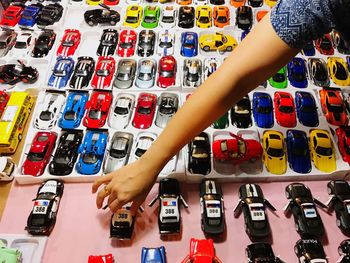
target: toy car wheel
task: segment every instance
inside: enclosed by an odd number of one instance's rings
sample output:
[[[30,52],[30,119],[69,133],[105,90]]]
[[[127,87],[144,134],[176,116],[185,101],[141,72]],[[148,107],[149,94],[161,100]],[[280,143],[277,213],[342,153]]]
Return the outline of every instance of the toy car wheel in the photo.
[[[294,246],[294,251],[297,256],[298,256],[298,251],[297,246]]]
[[[18,134],[18,140],[21,141],[22,139],[22,134]]]
[[[233,48],[232,47],[232,46],[228,46],[226,49],[226,51],[230,52],[230,50],[231,52]]]
[[[300,228],[298,223],[295,223],[295,228],[298,233],[300,232]]]
[[[205,46],[204,45],[203,50],[207,52],[210,51],[210,47],[209,46]]]
[[[116,26],[116,22],[112,20],[111,22],[110,20],[110,25],[114,26],[115,24]]]
[[[287,199],[290,199],[290,195],[288,191],[285,191],[285,195]]]
[[[91,20],[89,22],[88,20],[88,25],[93,26],[96,24]]]
[[[332,193],[332,192],[331,188],[327,186],[327,191],[330,196]]]
[[[341,225],[341,221],[338,217],[336,220],[336,224],[340,229]]]
[[[339,255],[343,255],[344,254],[340,246],[339,245],[338,250]]]

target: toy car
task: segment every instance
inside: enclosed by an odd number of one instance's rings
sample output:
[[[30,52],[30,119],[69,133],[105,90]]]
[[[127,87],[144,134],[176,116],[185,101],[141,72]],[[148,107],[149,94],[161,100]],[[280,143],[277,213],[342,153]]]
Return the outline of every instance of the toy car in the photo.
[[[88,259],[88,263],[115,263],[114,258],[112,254],[108,254],[106,255],[102,255],[98,256],[90,255]]]
[[[42,183],[39,188],[36,197],[33,201],[34,203],[33,208],[28,218],[27,223],[26,229],[30,235],[49,235],[53,229],[55,224],[59,207],[60,201],[62,197],[64,188],[63,182],[56,180],[51,179]]]
[[[286,156],[286,152],[283,134],[278,131],[268,130],[263,133],[263,138],[262,142],[264,151],[263,152],[263,160],[266,168],[270,173],[275,174],[284,174],[287,168],[286,161],[287,163]]]
[[[309,188],[301,183],[292,183],[285,187],[285,193],[287,198],[289,202],[285,209],[285,213],[291,212],[293,214],[295,225],[296,230],[302,238],[309,237],[322,237],[324,233],[324,227],[321,218],[318,213],[316,209],[316,204],[323,208],[327,207],[322,203],[313,197]]]
[[[212,25],[212,11],[211,7],[207,6],[198,6],[196,9],[196,26],[200,28],[210,28]]]
[[[329,57],[327,60],[327,65],[329,72],[330,77],[335,84],[339,86],[349,86],[350,84],[350,74],[348,70],[346,62],[342,58],[338,57]]]
[[[230,12],[228,7],[226,6],[215,6],[213,10],[213,20],[214,26],[219,27],[217,28],[222,28],[230,25]]]
[[[163,31],[165,32],[160,32],[158,36],[158,38],[157,53],[160,55],[165,55],[163,56],[172,55],[174,52],[175,37],[173,33],[171,33],[167,30]]]
[[[1,259],[3,262],[10,263],[18,263],[22,261],[22,253],[20,249],[17,249],[17,242],[14,243],[13,248],[10,247],[10,245],[11,244],[7,244],[7,240],[2,239],[0,242]]]
[[[288,130],[286,135],[287,153],[288,160],[289,166],[294,172],[305,174],[311,172],[311,162],[309,149],[308,144],[308,139],[306,134],[304,131],[296,130]]]
[[[244,6],[246,2],[246,0],[230,0],[230,4],[236,8],[241,7],[239,6]]]
[[[308,61],[308,69],[310,78],[313,84],[320,87],[327,87],[330,85],[330,81],[328,75],[328,71],[326,62],[321,58],[310,58]]]
[[[306,67],[305,62],[302,58],[295,57],[289,62],[287,66],[288,74],[288,79],[291,85],[297,88],[305,88],[308,86],[307,75],[307,71]]]
[[[297,91],[295,94],[295,103],[297,116],[300,123],[305,126],[310,127],[317,127],[319,123],[319,121],[317,111],[316,103],[314,98],[313,95],[307,92],[303,92]]]
[[[156,38],[155,32],[152,30],[142,30],[139,34],[139,36],[137,48],[137,52],[138,56],[144,57],[144,56],[148,57],[153,55],[154,53]]]
[[[140,25],[142,17],[142,7],[138,5],[129,5],[126,10],[126,14],[124,24],[123,22],[123,26],[129,26],[135,28],[136,28]]]
[[[338,263],[346,263],[350,262],[350,240],[348,239],[342,241],[338,248],[338,251],[341,257],[340,258],[337,262]]]
[[[211,150],[209,138],[208,134],[204,132],[203,132],[198,135],[192,139],[192,140],[188,145],[188,171],[193,174],[201,174],[206,175],[210,173],[211,169],[211,161],[210,154]]]
[[[131,239],[136,219],[136,215],[131,214],[131,203],[128,203],[119,209],[112,215],[110,223],[110,237],[112,238],[116,238],[120,240]]]
[[[141,59],[138,64],[138,68],[135,81],[135,85],[139,88],[143,89],[147,89],[152,88],[155,82],[155,78],[157,69],[156,62],[154,59],[144,58],[146,59]]]
[[[65,107],[59,120],[58,125],[60,128],[67,129],[73,129],[79,127],[81,121],[84,115],[85,107],[87,100],[88,102],[89,94],[85,92],[72,92],[68,94]]]
[[[161,16],[160,21],[160,26],[164,28],[170,28],[175,27],[176,22],[177,12],[178,11],[175,6],[169,5],[163,7]]]
[[[202,82],[202,63],[200,59],[186,59],[184,60],[183,71],[183,86],[188,87],[198,87]]]
[[[101,128],[104,126],[112,103],[113,97],[111,92],[99,91],[93,91],[91,95],[90,100],[86,103],[85,107],[86,111],[86,114],[83,120],[83,125],[88,128],[91,129],[96,129]]]
[[[176,179],[170,178],[165,178],[160,180],[159,185],[159,193],[149,204],[150,207],[153,206],[156,201],[159,200],[158,225],[160,234],[173,234],[180,233],[181,223],[181,215],[179,206],[181,202],[187,209],[188,206],[182,196],[180,192],[180,188],[179,183]]]
[[[183,32],[181,35],[181,47],[180,54],[185,57],[192,57],[197,56],[198,52],[198,37],[197,33],[193,32]]]
[[[64,32],[63,39],[62,37],[60,45],[58,48],[56,54],[58,56],[63,56],[67,57],[69,56],[73,56],[76,50],[80,43],[81,39],[81,34],[79,30],[75,29],[66,29]]]
[[[315,41],[315,45],[316,49],[321,53],[319,54],[328,55],[334,55],[334,49],[332,44],[332,40],[330,34],[325,34],[324,36],[316,40]]]
[[[19,26],[22,27],[26,28],[27,27],[33,27],[36,23],[36,21],[40,12],[43,7],[43,5],[39,3],[35,3],[37,4],[31,4],[25,7],[22,14],[21,18],[18,23]]]
[[[322,110],[328,122],[333,125],[345,125],[345,127],[348,123],[348,119],[345,106],[343,102],[343,100],[340,91],[335,90],[331,90],[323,89],[319,91]]]
[[[86,23],[90,26],[95,26],[99,24],[105,24],[113,26],[117,24],[120,20],[120,14],[116,11],[111,9],[107,9],[106,8],[102,9],[97,9],[89,10],[85,11],[84,15],[84,19]]]
[[[268,81],[272,87],[280,89],[282,89],[286,88],[288,84],[287,77],[287,71],[286,67],[283,67],[274,75],[270,78],[269,77]]]
[[[251,106],[249,97],[246,95],[232,107],[230,113],[232,125],[236,125],[237,128],[247,128],[251,126],[252,125],[251,110]]]
[[[216,71],[220,65],[220,63],[218,59],[214,57],[209,57],[211,58],[206,58],[204,61],[204,78],[205,80],[210,77],[210,75]]]
[[[259,22],[263,19],[266,14],[268,14],[268,11],[266,10],[260,10],[256,12],[256,21]],[[276,2],[275,0],[272,1]]]
[[[324,250],[320,241],[316,239],[300,239],[296,244],[294,248],[294,250],[298,258],[300,263],[310,263],[314,262],[327,263],[328,261],[325,254]]]
[[[18,5],[13,4],[9,5],[3,13],[2,16],[0,23],[1,26],[12,27],[16,26],[17,24],[20,20],[22,15],[23,9],[23,7],[19,5]]]
[[[272,100],[269,94],[268,93],[258,92],[254,92],[253,95],[253,112],[254,120],[257,126],[261,128],[269,128],[273,127],[274,123],[273,110]]]
[[[209,3],[213,5],[224,5],[225,4],[225,0],[210,0]]]
[[[82,89],[88,87],[94,71],[95,66],[95,62],[93,58],[91,57],[85,56],[81,56],[83,57],[78,57],[77,63],[76,64],[71,78],[69,84],[70,87],[76,89]]]
[[[15,169],[15,165],[14,161],[11,158],[3,156],[1,157],[0,158],[0,181],[12,181],[14,177],[13,178],[13,173]]]
[[[283,261],[278,257],[276,257],[274,253],[270,244],[266,243],[254,243],[249,245],[248,245],[246,249],[246,254],[248,259],[248,263],[268,262],[271,263],[282,263]]]
[[[301,53],[305,56],[314,56],[315,54],[315,49],[314,45],[312,41],[308,41],[304,46],[304,47],[301,51]]]
[[[18,57],[23,57],[29,54],[32,49],[33,48],[36,41],[36,37],[35,33],[27,32],[23,32],[18,35],[13,49],[11,50],[13,51],[12,55]]]
[[[113,87],[121,89],[125,89],[130,88],[133,84],[136,72],[136,61],[132,59],[121,59],[118,63],[117,69],[114,80],[113,85]]]
[[[6,91],[0,90],[0,118],[5,108],[10,97],[8,93]]]
[[[261,7],[264,3],[264,1],[262,0],[248,0],[248,4],[252,7],[254,8]]]
[[[228,112],[225,112],[224,114],[212,123],[211,127],[215,129],[224,129],[228,127],[229,123],[228,116]]]
[[[250,30],[253,24],[253,17],[252,8],[249,6],[241,6],[236,9],[236,24],[239,29],[246,30]]]
[[[51,25],[52,25],[60,20],[62,16],[63,12],[63,8],[60,4],[56,3],[52,3],[47,5],[42,8],[37,18],[36,22],[39,27],[45,27]]]
[[[192,0],[176,0],[176,2],[177,4],[187,6],[192,4]]]
[[[159,105],[157,113],[155,122],[156,126],[160,127],[161,128],[165,128],[167,124],[177,111],[178,109],[179,99],[177,94],[164,92],[160,96],[158,100],[158,105]]]
[[[140,133],[139,133],[136,139],[136,144],[134,148],[132,149],[132,153],[130,154],[129,163],[133,161],[137,160],[145,153],[155,140],[156,140],[157,136],[155,133],[146,132],[142,132]]]
[[[119,43],[117,48],[117,52],[118,56],[123,57],[129,57],[134,55],[135,51],[136,42],[137,34],[134,30],[122,30],[120,33],[120,38]]]
[[[291,128],[296,126],[297,122],[296,123],[296,118],[295,107],[293,98],[291,94],[287,92],[275,92],[274,95],[274,107],[276,118],[278,124],[284,127]]]
[[[110,114],[109,121],[108,119],[109,126],[115,129],[125,129],[129,123],[134,106],[135,100],[135,96],[131,94],[121,93],[119,93],[115,101],[115,104]]]
[[[2,57],[6,56],[11,49],[12,49],[16,42],[17,34],[17,33],[12,30],[5,30],[0,33],[0,57]]]
[[[231,51],[238,45],[234,37],[230,36],[230,35],[219,32],[215,32],[215,33],[202,34],[199,38],[199,44],[202,50],[206,51],[206,52],[210,51],[214,51],[218,50],[220,52],[229,52]]]
[[[347,55],[350,55],[350,43],[344,39],[342,35],[337,31],[333,30],[331,33],[332,40],[333,46],[337,49],[339,53]]]
[[[25,66],[22,61],[18,60],[18,64],[7,64],[0,66],[0,83],[5,84],[14,85],[20,82],[26,83],[27,84],[31,84],[36,82],[39,76],[39,73],[37,69],[30,66]]]
[[[99,56],[113,56],[115,52],[117,46],[118,40],[118,31],[114,29],[104,29],[102,35],[100,39],[100,43],[97,49],[97,50],[96,54]]]
[[[80,155],[76,166],[77,172],[81,174],[90,175],[97,174],[100,170],[103,160],[107,143],[107,134],[97,131],[87,131],[85,135],[83,143],[79,145],[78,152]]]
[[[49,78],[48,82],[48,86],[52,88],[55,88],[60,89],[66,87],[73,72],[74,68],[74,60],[70,57],[63,57],[59,56],[61,57],[57,57],[57,59],[51,75]]]
[[[345,127],[340,127],[336,129],[336,133],[338,141],[338,147],[339,151],[341,154],[343,161],[348,162],[350,165],[350,128],[343,126]]]
[[[165,249],[164,246],[160,246],[162,247],[150,248],[142,247],[141,259],[141,263],[150,263],[154,262],[161,263],[166,263]]]
[[[195,11],[194,7],[190,6],[182,6],[179,8],[178,23],[178,27],[182,28],[186,28],[186,29],[194,27],[195,21]]]
[[[140,129],[148,129],[152,124],[157,102],[157,97],[155,94],[149,93],[141,93],[138,98],[134,116],[132,122],[132,124],[135,128]]]
[[[90,85],[94,88],[99,89],[104,89],[109,88],[114,74],[115,68],[115,62],[114,58],[110,56],[105,57],[101,55],[98,59],[94,74]]]
[[[165,56],[164,56],[159,60],[158,67],[158,71],[157,86],[163,88],[165,88],[173,86],[176,84],[176,80],[177,64],[176,60],[173,56],[169,55]]]
[[[200,239],[191,238],[190,243],[190,253],[181,262],[181,263],[202,262],[209,262],[222,263],[220,259],[215,255],[215,251],[213,241],[212,239],[204,239],[200,240]]]
[[[144,9],[143,19],[142,20],[141,25],[145,28],[150,28],[148,29],[155,28],[158,26],[160,14],[160,7],[158,6],[153,6],[147,5]]]
[[[45,30],[40,34],[35,43],[34,47],[32,51],[31,56],[36,58],[43,57],[47,56],[49,52],[52,48],[54,44],[56,38],[56,34],[54,31],[50,30]]]

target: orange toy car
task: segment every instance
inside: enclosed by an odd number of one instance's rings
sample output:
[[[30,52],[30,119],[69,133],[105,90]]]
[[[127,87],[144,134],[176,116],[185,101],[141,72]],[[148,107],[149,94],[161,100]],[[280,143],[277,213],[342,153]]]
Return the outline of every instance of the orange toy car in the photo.
[[[176,3],[180,5],[188,5],[192,4],[192,0],[176,0]]]
[[[244,6],[246,2],[246,0],[230,0],[230,4],[236,8],[241,7],[239,6]]]
[[[341,96],[340,91],[335,90],[331,90],[323,89],[319,91],[320,97],[321,107],[326,119],[330,124],[339,126],[344,125],[344,126],[348,125],[348,120],[347,116],[346,109]]]
[[[214,26],[221,28],[222,28],[225,26],[231,25],[230,24],[230,12],[228,7],[224,6],[215,6],[213,10],[213,16]]]
[[[257,22],[260,22],[264,16],[269,12],[265,10],[261,10],[256,13],[256,18]]]

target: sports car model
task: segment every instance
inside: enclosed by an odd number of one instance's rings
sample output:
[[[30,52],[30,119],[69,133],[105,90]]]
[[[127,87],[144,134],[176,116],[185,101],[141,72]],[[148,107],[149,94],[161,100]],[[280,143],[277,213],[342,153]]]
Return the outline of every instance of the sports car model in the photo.
[[[165,128],[167,124],[177,111],[178,109],[179,99],[177,94],[164,92],[160,96],[158,100],[158,105],[159,105],[157,113],[155,122],[156,126],[160,127],[161,128]]]
[[[138,5],[130,5],[127,7],[125,19],[123,26],[129,26],[135,28],[136,28],[140,25],[142,17],[142,7]]]
[[[317,86],[323,87],[327,87],[330,85],[330,81],[328,75],[328,71],[326,62],[321,58],[312,58],[308,59],[308,68],[309,76],[313,84]]]
[[[236,40],[235,39],[235,38],[230,35],[219,32],[215,32],[215,33],[202,34],[199,38],[199,44],[202,50],[206,51],[206,52],[210,51],[229,52],[231,51],[238,45]]]
[[[322,110],[328,122],[333,125],[345,125],[345,127],[348,123],[348,119],[345,106],[342,99],[341,92],[336,90],[331,90],[323,89],[319,91]]]
[[[301,58],[295,57],[289,62],[287,66],[288,74],[288,79],[291,85],[297,88],[305,88],[308,86],[307,75],[307,71],[305,61]]]
[[[34,3],[36,4],[31,4],[25,7],[22,14],[21,18],[18,23],[19,26],[24,28],[29,27],[33,27],[36,23],[36,21],[40,12],[43,7],[43,5],[39,3]]]
[[[6,91],[0,90],[0,118],[5,108],[10,97],[8,93]]]
[[[213,127],[215,129],[224,129],[228,127],[229,123],[228,116],[228,112],[225,112],[224,114],[212,123],[211,127]]]
[[[211,171],[211,160],[210,156],[211,150],[209,138],[208,134],[204,132],[203,132],[198,135],[192,139],[192,140],[188,145],[188,171],[193,174],[201,174],[206,175],[210,173]]]
[[[73,129],[79,127],[82,117],[83,119],[85,108],[86,102],[88,101],[89,95],[87,92],[72,92],[68,94],[65,107],[59,120],[58,125],[60,128],[67,129]]]
[[[239,29],[246,30],[250,30],[253,24],[253,17],[252,8],[249,6],[241,6],[236,9],[236,24]]]
[[[196,9],[196,26],[200,28],[210,28],[212,25],[212,11],[211,7],[207,6],[198,6]]]
[[[108,148],[107,152],[104,165],[104,173],[107,174],[120,168],[125,165],[128,161],[131,150],[133,143],[133,136],[131,133],[123,132],[115,132],[111,140],[109,150]]]
[[[165,88],[173,86],[176,84],[176,80],[177,64],[176,60],[173,56],[169,55],[165,56],[164,56],[159,60],[158,67],[158,72],[157,85],[158,87]]]
[[[182,6],[179,8],[178,23],[178,27],[187,29],[189,28],[193,28],[195,23],[195,11],[194,7],[190,6]]]
[[[36,22],[39,27],[45,27],[51,25],[52,25],[60,20],[62,16],[63,12],[63,8],[60,4],[56,3],[52,3],[47,5],[42,8],[37,18]]]
[[[145,57],[144,56],[148,57],[153,55],[154,53],[156,37],[155,32],[152,30],[142,30],[139,34],[139,36],[137,48],[137,55],[141,57]]]
[[[311,263],[316,262],[323,263],[327,263],[328,261],[326,256],[322,245],[320,241],[316,239],[300,239],[296,244],[294,248],[295,254],[296,254],[298,258],[300,263]]]
[[[90,255],[88,259],[88,263],[115,263],[114,258],[112,254],[108,254],[106,255],[100,255],[98,256]]]
[[[230,112],[232,125],[236,125],[237,128],[247,128],[251,126],[252,125],[251,110],[251,106],[249,97],[246,95],[232,107]]]
[[[297,116],[300,123],[305,126],[310,127],[314,127],[318,126],[319,122],[317,111],[316,103],[314,98],[312,94],[307,92],[303,92],[297,91],[295,94],[295,104]]]
[[[173,234],[180,233],[181,224],[180,203],[181,203],[187,208],[188,206],[182,196],[180,192],[180,188],[179,183],[176,179],[170,178],[165,178],[160,180],[159,185],[159,193],[149,204],[150,207],[153,206],[156,201],[159,200],[158,225],[160,234]]]
[[[225,4],[225,0],[210,0],[209,3],[213,5],[224,5]]]
[[[200,240],[200,239],[191,238],[190,243],[190,253],[180,262],[182,263],[203,262],[209,262],[222,263],[220,259],[215,255],[215,251],[213,241],[212,239],[204,239]]]
[[[32,49],[34,46],[36,40],[36,36],[34,32],[23,32],[18,35],[13,49],[12,50],[13,53],[11,54],[17,57],[23,57],[29,54]]]
[[[230,0],[230,5],[235,7],[236,8],[240,7],[241,6],[245,5],[246,1],[247,0]]]
[[[77,171],[81,174],[90,175],[97,174],[100,170],[103,160],[107,143],[108,134],[97,131],[87,131],[84,138],[83,143],[79,145],[78,152],[80,155],[76,167]]]
[[[73,56],[80,43],[81,39],[81,34],[79,30],[75,29],[66,29],[64,32],[63,39],[62,37],[60,45],[58,48],[56,54],[58,56],[63,56],[67,57],[69,56]]]
[[[349,86],[350,84],[350,73],[349,73],[347,65],[344,59],[339,57],[329,57],[327,60],[327,65],[329,72],[330,77],[335,84],[339,86]]]
[[[266,14],[268,14],[268,11],[266,10],[260,10],[256,12],[256,21],[259,22],[263,19]],[[272,0],[275,1],[277,0]]]
[[[276,118],[278,124],[284,127],[291,128],[296,126],[297,122],[296,123],[296,118],[295,107],[293,98],[291,94],[287,92],[275,92],[274,95],[274,107]]]
[[[15,165],[14,161],[11,158],[3,156],[1,157],[0,158],[0,181],[12,181],[14,177],[13,178],[13,173],[15,169]]]
[[[121,89],[125,89],[130,88],[133,84],[136,72],[136,61],[133,59],[121,59],[118,63],[117,69],[114,80],[113,85],[113,87]]]
[[[188,87],[198,87],[202,82],[202,63],[200,59],[186,59],[184,60],[183,71],[183,86]]]
[[[108,119],[109,126],[115,129],[125,129],[129,123],[134,106],[135,102],[135,96],[131,94],[123,93],[119,93],[115,101],[115,104],[110,114],[109,121]]]
[[[53,229],[55,224],[59,207],[60,201],[62,197],[64,189],[64,185],[62,181],[50,179],[42,183],[39,188],[36,197],[33,201],[33,208],[28,218],[27,223],[26,229],[30,235],[49,235]]]
[[[150,263],[154,262],[161,263],[166,263],[165,249],[164,246],[160,246],[162,247],[150,248],[142,247],[141,259],[141,263]]]
[[[286,152],[283,134],[278,131],[268,130],[263,133],[263,138],[262,142],[264,151],[263,154],[263,161],[267,170],[268,171],[273,174],[284,174],[287,168],[286,159]]]
[[[66,87],[67,84],[73,72],[74,68],[74,60],[70,57],[60,57],[62,56],[58,57],[57,58],[54,68],[53,68],[51,76],[49,77],[48,84],[49,87],[54,88],[60,89]]]
[[[69,84],[70,87],[76,89],[82,89],[88,87],[94,71],[95,66],[95,62],[93,58],[86,56],[81,56],[83,57],[78,57],[77,63],[76,64],[71,78]]]
[[[246,253],[248,260],[247,262],[250,263],[269,262],[270,263],[283,263],[283,261],[278,257],[276,257],[274,253],[270,244],[266,243],[253,243],[249,245],[248,245],[246,249]]]
[[[110,237],[112,238],[116,238],[120,240],[131,239],[136,219],[136,215],[133,215],[131,211],[131,203],[128,203],[119,209],[112,215],[110,223]]]
[[[97,50],[96,54],[99,56],[113,56],[115,52],[117,46],[118,40],[118,31],[114,29],[104,29],[102,35],[100,39],[100,43]]]
[[[347,239],[342,241],[338,248],[338,251],[341,257],[338,259],[337,263],[346,263],[350,262],[350,239]]]
[[[198,52],[198,37],[197,33],[193,32],[183,32],[181,35],[181,45],[180,54],[185,57],[192,57],[197,56]]]
[[[50,30],[45,30],[40,34],[35,43],[34,47],[32,51],[31,56],[36,58],[43,57],[47,56],[49,52],[52,48],[54,44],[56,38],[56,34],[54,31]]]
[[[295,225],[296,230],[302,238],[307,237],[322,237],[324,233],[324,227],[321,218],[318,213],[316,209],[316,204],[323,208],[327,207],[322,203],[313,197],[309,188],[301,183],[290,183],[285,189],[286,196],[289,202],[285,209],[285,214],[290,212],[293,214]]]
[[[343,159],[343,161],[348,162],[350,165],[350,128],[343,126],[345,127],[340,127],[336,129],[336,133],[338,140],[338,146],[339,152],[340,152]]]
[[[94,88],[99,89],[107,89],[109,88],[114,74],[115,68],[115,62],[114,58],[110,56],[105,57],[101,55],[98,59],[94,74],[90,85]]]
[[[311,172],[311,162],[309,149],[308,144],[308,139],[306,134],[304,131],[296,130],[288,130],[286,135],[287,153],[288,160],[289,166],[294,172],[305,174]]]
[[[178,5],[187,6],[192,4],[192,0],[176,0],[176,2]]]
[[[164,55],[164,56],[168,55],[172,55],[174,52],[175,39],[175,35],[167,30],[163,31],[165,32],[160,32],[158,36],[158,38],[157,53],[160,55]]]
[[[286,67],[283,67],[274,75],[270,78],[268,80],[269,84],[273,87],[275,88],[282,89],[286,88],[288,84],[287,77],[287,71]]]
[[[144,89],[148,89],[154,86],[157,68],[155,59],[143,58],[145,59],[141,59],[138,63],[138,68],[135,81],[135,85],[139,88]]]
[[[261,7],[264,3],[264,1],[262,0],[248,0],[248,4],[252,7],[254,8]]]
[[[135,51],[136,41],[137,37],[137,33],[133,30],[123,30],[120,32],[120,36],[119,43],[117,48],[117,52],[118,56],[123,57],[129,57],[134,55]]]
[[[157,102],[157,97],[155,94],[149,93],[141,93],[138,98],[134,116],[132,122],[132,124],[135,128],[140,129],[148,129],[152,124]]]
[[[129,163],[133,161],[138,160],[148,149],[155,140],[156,140],[157,136],[155,133],[147,132],[142,132],[140,133],[139,133],[136,139],[136,144],[134,148],[132,149],[132,153],[130,154]]]
[[[217,70],[220,65],[220,61],[217,58],[213,57],[209,57],[211,58],[206,58],[204,61],[204,78],[205,80],[213,73]]]
[[[2,16],[0,23],[1,26],[12,27],[16,26],[19,21],[20,21],[23,11],[23,7],[19,5],[14,4],[10,4],[3,13]]]
[[[314,45],[312,41],[310,41],[306,43],[304,47],[301,51],[301,53],[305,56],[314,56],[315,54],[315,49]]]
[[[160,14],[160,7],[158,6],[153,6],[147,5],[144,9],[143,18],[141,24],[144,28],[150,28],[148,29],[155,28],[158,26]]]
[[[57,137],[57,133],[53,132],[37,132],[31,144],[30,149],[22,166],[21,173],[25,175],[31,175],[37,177],[42,175],[51,157],[51,155],[54,149]]]
[[[325,34],[324,36],[316,40],[315,41],[315,45],[316,49],[321,53],[319,54],[328,55],[334,55],[334,49],[332,44],[332,40],[330,34]]]
[[[170,28],[175,27],[176,22],[177,12],[178,11],[176,7],[172,5],[168,5],[163,7],[161,16],[160,21],[160,26],[163,28]]]
[[[254,120],[257,126],[261,128],[269,128],[273,127],[274,123],[273,110],[272,100],[269,94],[268,93],[258,92],[254,92],[253,95],[253,112]]]
[[[17,34],[15,31],[11,30],[5,30],[1,32],[0,33],[0,57],[2,57],[6,56],[11,49],[12,49],[16,42]]]
[[[0,66],[0,83],[5,84],[14,85],[20,82],[27,83],[25,84],[30,84],[34,83],[38,80],[39,74],[38,70],[36,68],[29,66],[24,65],[22,61],[18,60],[18,64],[7,64]]]
[[[97,9],[89,10],[85,11],[84,15],[84,19],[86,23],[90,26],[96,26],[99,24],[115,26],[120,20],[120,14],[115,10],[109,9],[103,8],[105,9]]]
[[[350,55],[350,42],[345,40],[342,35],[338,32],[334,30],[331,33],[331,34],[333,45],[338,51],[339,53],[347,55]]]
[[[217,28],[222,28],[230,25],[230,12],[228,7],[226,6],[215,6],[213,10],[213,20],[214,26],[219,27]]]
[[[93,91],[91,95],[90,100],[86,103],[85,107],[86,111],[86,114],[83,120],[83,125],[88,128],[90,129],[94,129],[101,128],[104,126],[112,103],[113,97],[111,92],[99,91]]]

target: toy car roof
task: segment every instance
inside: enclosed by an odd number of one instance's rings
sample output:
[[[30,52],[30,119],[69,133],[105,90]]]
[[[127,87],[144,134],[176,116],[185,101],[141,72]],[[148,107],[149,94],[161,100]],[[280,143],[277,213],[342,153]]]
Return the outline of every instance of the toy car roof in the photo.
[[[163,178],[159,183],[159,196],[166,195],[164,194],[171,195],[180,195],[180,190],[179,183],[176,179],[170,178]]]
[[[239,189],[239,193],[240,199],[253,198],[259,198],[263,199],[264,198],[262,190],[260,186],[256,184],[243,184],[245,185],[241,185]]]
[[[200,185],[200,196],[209,195],[218,195],[222,196],[222,190],[219,184],[218,184],[213,180],[203,180]]]

